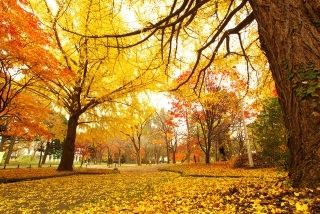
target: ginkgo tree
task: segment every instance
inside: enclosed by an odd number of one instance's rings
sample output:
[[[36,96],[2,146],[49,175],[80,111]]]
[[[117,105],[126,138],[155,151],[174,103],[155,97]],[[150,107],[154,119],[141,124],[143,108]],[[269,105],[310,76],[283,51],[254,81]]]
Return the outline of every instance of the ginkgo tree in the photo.
[[[156,51],[156,47],[138,46],[129,50],[118,49],[119,45],[128,42],[134,42],[137,38],[124,39],[100,38],[88,38],[70,33],[63,30],[65,28],[76,30],[80,30],[83,34],[91,33],[100,34],[104,34],[108,33],[115,34],[124,32],[127,26],[121,24],[122,15],[113,13],[121,8],[121,4],[105,0],[61,1],[33,0],[31,6],[32,9],[42,22],[46,31],[50,32],[53,36],[52,40],[56,44],[56,48],[51,50],[57,58],[61,66],[68,70],[70,74],[69,78],[57,78],[52,80],[42,79],[44,83],[43,90],[49,91],[48,96],[58,101],[54,104],[59,108],[63,108],[68,116],[68,126],[62,158],[58,170],[72,170],[75,148],[75,141],[77,128],[79,124],[87,122],[90,114],[97,114],[97,107],[106,109],[111,108],[113,102],[119,102],[132,92],[144,90],[156,82],[160,88],[162,74],[160,76],[161,61],[155,57],[151,59],[147,58],[152,50]],[[101,117],[97,116],[93,122],[97,122]]]
[[[111,160],[114,160],[115,149],[115,145],[118,140],[119,134],[114,131],[114,127],[112,127],[112,124],[108,123],[110,121],[104,121],[104,123],[94,124],[90,123],[86,124],[81,124],[80,129],[81,127],[81,131],[77,135],[75,144],[76,150],[76,155],[82,166],[85,161],[89,161],[95,163],[100,163],[104,160],[106,160],[108,164],[112,164]]]
[[[133,96],[131,96],[130,102],[127,104],[131,104],[127,107],[127,111],[123,111],[122,116],[125,121],[121,126],[120,132],[124,134],[129,140],[132,144],[134,148],[136,157],[136,161],[139,166],[141,165],[141,159],[142,159],[141,155],[143,135],[147,135],[146,130],[147,132],[147,127],[150,123],[151,118],[155,112],[155,107],[151,106],[147,100],[142,101]]]

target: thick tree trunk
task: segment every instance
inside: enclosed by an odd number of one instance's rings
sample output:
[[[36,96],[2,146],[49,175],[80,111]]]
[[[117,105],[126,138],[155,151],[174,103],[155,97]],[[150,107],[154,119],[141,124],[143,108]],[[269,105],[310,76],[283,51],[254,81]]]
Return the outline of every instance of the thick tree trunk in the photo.
[[[191,143],[189,138],[188,136],[187,143],[187,153],[186,157],[187,155],[186,159],[188,164],[190,164],[191,158],[190,159],[191,153]]]
[[[167,164],[170,164],[170,145],[168,140],[166,138],[166,146],[167,160]]]
[[[49,153],[50,147],[50,142],[47,142],[46,145],[46,149],[45,149],[41,164],[45,164],[46,162],[47,157]]]
[[[172,160],[173,164],[176,164],[176,152],[174,149],[172,152]]]
[[[73,165],[75,149],[75,145],[76,133],[78,122],[79,116],[70,116],[68,123],[68,126],[66,138],[65,142],[61,159],[61,161],[57,170],[60,171],[72,171],[73,169]]]
[[[121,149],[119,146],[118,151],[118,164],[120,167],[122,163],[121,162]],[[100,163],[102,163],[102,151],[101,154],[101,158],[100,161],[101,159]]]
[[[38,165],[39,169],[42,165],[41,160],[42,162],[42,156],[43,152],[41,147],[39,160]]]
[[[10,144],[9,146],[7,155],[5,160],[5,164],[9,164],[10,160],[13,150],[13,148],[15,143],[15,139],[16,139],[13,135],[11,138]]]
[[[312,0],[283,0],[279,1],[265,0],[250,0],[258,26],[260,40],[262,49],[264,50],[268,59],[273,77],[275,81],[279,97],[279,101],[282,108],[286,127],[288,131],[288,145],[291,156],[289,166],[289,175],[293,182],[293,187],[318,187],[320,183],[320,175],[319,171],[320,157],[320,135],[319,96],[320,84],[319,84],[320,72],[320,2]]]
[[[136,141],[134,137],[131,137],[132,142],[135,149],[136,155],[136,162],[138,166],[141,166],[141,142],[139,136],[136,143]]]
[[[205,152],[205,162],[206,164],[210,164],[210,150],[209,150]]]
[[[212,142],[208,140],[207,144],[206,142],[205,153],[205,162],[206,164],[210,164],[210,159],[212,144]],[[209,137],[206,139],[210,139]],[[209,133],[208,135],[210,136]]]
[[[149,162],[148,159],[148,157],[147,147],[146,145],[144,149],[145,151],[145,156],[144,157],[146,166]]]
[[[5,140],[5,136],[2,135],[0,139],[0,152],[4,151],[3,150],[3,145]],[[1,160],[0,159],[0,161],[1,161]]]
[[[139,149],[137,152],[136,150],[136,161],[138,166],[141,166],[141,154]]]

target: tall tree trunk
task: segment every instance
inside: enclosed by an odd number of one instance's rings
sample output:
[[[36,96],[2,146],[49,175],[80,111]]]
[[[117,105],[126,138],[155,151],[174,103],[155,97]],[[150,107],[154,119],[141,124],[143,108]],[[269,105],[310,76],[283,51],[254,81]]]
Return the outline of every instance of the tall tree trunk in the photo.
[[[167,138],[169,137],[166,136],[166,146],[167,160],[167,164],[170,164],[170,147],[169,140]]]
[[[218,150],[218,141],[215,141],[215,155],[216,157],[215,158],[217,163],[219,161]]]
[[[81,161],[80,168],[81,168],[84,162],[84,154],[82,154],[81,157]]]
[[[10,145],[9,146],[7,155],[5,160],[5,164],[9,164],[10,160],[14,145],[15,141],[16,138],[13,136],[12,136],[10,141]]]
[[[107,155],[108,159],[107,162],[107,166],[111,167],[112,161],[111,160],[112,158],[111,149],[109,145],[107,147]]]
[[[5,139],[5,138],[2,134],[0,137],[1,137],[0,140],[0,152],[4,151],[3,150],[3,147]],[[1,161],[1,160],[0,159],[0,161]]]
[[[258,26],[260,40],[262,49],[265,51],[276,86],[279,97],[279,102],[282,108],[286,127],[288,131],[288,146],[291,155],[289,165],[289,175],[293,182],[293,187],[317,187],[320,183],[320,175],[319,171],[320,157],[320,118],[319,114],[320,110],[319,106],[320,83],[319,85],[320,71],[320,2],[308,0],[283,0],[279,1],[265,0],[250,0]]]
[[[172,160],[173,164],[176,164],[176,152],[173,148],[172,153]]]
[[[210,140],[209,140],[210,138],[208,137],[208,141],[206,147],[205,158],[205,162],[206,164],[210,164],[210,158],[212,145],[212,141]]]
[[[191,142],[190,138],[191,138],[190,128],[188,116],[188,112],[186,112],[185,117],[186,121],[187,133],[187,155],[186,160],[187,158],[187,163],[189,164],[191,160],[190,155],[191,157]]]
[[[43,148],[43,147],[42,143],[41,142],[40,153],[38,164],[39,169],[42,165],[42,161],[41,163],[42,160]]]
[[[141,166],[141,142],[139,136],[137,140],[136,141],[134,136],[131,136],[131,138],[133,145],[135,149],[136,155],[136,162],[138,166]]]
[[[121,149],[122,148],[118,147],[118,164],[120,167],[122,163],[121,162]],[[101,153],[101,163],[102,161],[102,151]]]
[[[178,143],[177,134],[176,132],[175,136],[176,134],[174,141],[173,139],[172,150],[172,160],[173,164],[176,164],[176,156]]]
[[[79,116],[75,115],[71,115],[68,122],[68,126],[66,138],[60,163],[57,170],[60,171],[72,171],[73,169],[73,165],[75,149],[76,130],[77,130]]]
[[[46,144],[46,148],[43,155],[41,164],[45,164],[46,162],[47,157],[49,153],[50,148],[51,150],[50,146],[50,142],[47,142]]]
[[[205,162],[206,164],[210,164],[210,150],[207,150],[205,153]]]
[[[145,151],[145,156],[144,157],[146,166],[149,162],[148,159],[147,145],[146,147],[146,144],[144,149]]]
[[[136,150],[136,161],[138,166],[141,166],[141,155],[140,150]]]
[[[186,159],[188,164],[190,163],[191,157],[190,159],[191,153],[191,142],[188,136],[187,143],[187,155]]]

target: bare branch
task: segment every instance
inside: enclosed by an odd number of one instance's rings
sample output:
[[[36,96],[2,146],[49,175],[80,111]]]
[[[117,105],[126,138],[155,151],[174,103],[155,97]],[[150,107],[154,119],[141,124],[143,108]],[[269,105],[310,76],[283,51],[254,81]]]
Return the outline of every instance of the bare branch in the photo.
[[[194,66],[188,77],[187,77],[185,81],[181,82],[174,90],[176,90],[189,81],[194,74],[196,69],[200,62],[200,60],[202,56],[202,52],[211,45],[215,43],[215,42],[219,42],[216,45],[211,57],[209,58],[209,62],[202,68],[201,68],[195,87],[195,89],[198,85],[203,83],[204,82],[200,80],[200,74],[210,67],[214,60],[217,54],[220,47],[225,40],[229,42],[229,38],[228,38],[231,33],[234,34],[239,32],[244,28],[254,21],[254,17],[253,13],[251,13],[241,22],[234,28],[227,30],[222,34],[223,30],[225,29],[227,25],[230,21],[232,17],[246,5],[247,1],[248,0],[245,0],[227,15],[223,22],[219,27],[216,32],[208,43],[198,50],[198,55]]]

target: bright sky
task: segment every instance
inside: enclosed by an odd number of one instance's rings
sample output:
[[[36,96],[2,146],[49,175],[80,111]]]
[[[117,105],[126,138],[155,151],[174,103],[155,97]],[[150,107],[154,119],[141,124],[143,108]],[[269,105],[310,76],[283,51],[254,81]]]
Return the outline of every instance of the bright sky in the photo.
[[[170,102],[167,96],[163,93],[152,93],[154,94],[150,95],[151,101],[153,106],[154,106],[159,109],[163,108],[167,110],[170,109],[171,106],[169,102]]]

